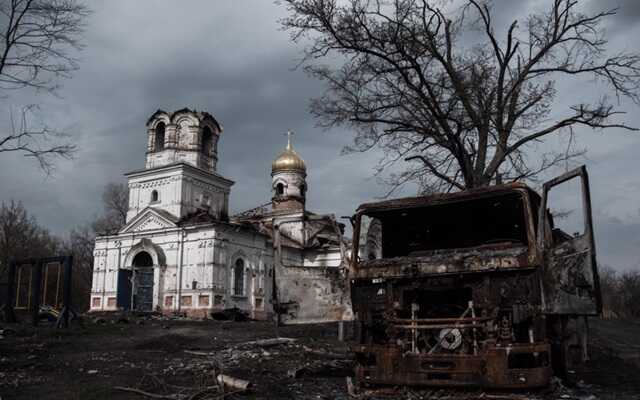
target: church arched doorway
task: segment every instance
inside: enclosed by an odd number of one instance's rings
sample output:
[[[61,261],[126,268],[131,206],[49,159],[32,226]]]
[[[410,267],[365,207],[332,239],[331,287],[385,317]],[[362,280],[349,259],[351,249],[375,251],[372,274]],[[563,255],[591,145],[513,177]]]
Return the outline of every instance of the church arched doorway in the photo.
[[[153,260],[150,254],[145,251],[140,251],[134,258],[132,262],[133,272],[134,270],[133,305],[133,309],[137,311],[150,312],[153,310],[153,293],[154,279]]]

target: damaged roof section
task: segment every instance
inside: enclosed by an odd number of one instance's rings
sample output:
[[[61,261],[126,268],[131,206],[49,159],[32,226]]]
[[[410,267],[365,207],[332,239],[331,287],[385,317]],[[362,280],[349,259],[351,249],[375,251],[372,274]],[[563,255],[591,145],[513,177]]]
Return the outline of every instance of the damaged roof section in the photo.
[[[281,241],[283,246],[291,247],[301,249],[316,249],[332,247],[339,247],[347,244],[343,236],[344,228],[344,224],[337,223],[332,215],[319,215],[306,210],[301,212],[300,221],[304,226],[304,233],[303,237],[297,237],[288,233],[287,230],[280,230]],[[243,225],[249,226],[274,240],[274,225],[278,219],[284,218],[285,219],[291,215],[290,211],[273,210],[271,202],[237,214],[231,217],[232,222]]]
[[[302,209],[278,209],[270,202],[232,216],[231,222],[250,227],[270,238],[275,249],[274,264],[274,272],[275,292],[274,307],[279,323],[290,324],[331,322],[352,319],[351,304],[347,276],[346,248],[351,244],[343,237],[344,225],[337,223],[332,214],[321,215]]]

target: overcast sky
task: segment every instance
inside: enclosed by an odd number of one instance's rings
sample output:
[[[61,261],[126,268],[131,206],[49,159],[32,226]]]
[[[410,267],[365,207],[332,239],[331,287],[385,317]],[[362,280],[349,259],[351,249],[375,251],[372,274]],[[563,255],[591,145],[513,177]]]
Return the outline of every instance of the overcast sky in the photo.
[[[231,211],[240,211],[270,201],[270,163],[284,149],[286,129],[295,130],[294,146],[308,165],[308,209],[349,216],[359,204],[384,194],[387,188],[379,184],[372,173],[380,154],[373,153],[340,156],[341,149],[351,138],[348,131],[338,129],[327,132],[317,128],[307,109],[309,98],[321,94],[322,85],[294,68],[301,52],[280,29],[278,19],[285,15],[285,10],[270,0],[143,1],[110,0],[87,2],[94,11],[88,22],[79,70],[71,80],[65,81],[59,99],[22,91],[0,101],[0,125],[7,120],[10,108],[17,111],[21,105],[38,102],[47,124],[72,131],[80,149],[75,160],[59,162],[54,177],[46,178],[33,161],[18,155],[0,154],[0,200],[20,199],[40,223],[60,235],[73,227],[87,222],[101,212],[101,192],[107,182],[124,182],[123,173],[144,167],[146,139],[145,121],[156,109],[173,110],[188,107],[211,112],[224,127],[219,149],[219,172],[237,183],[232,187]],[[613,130],[605,132],[580,131],[580,145],[589,149],[586,161],[591,176],[596,238],[600,262],[621,269],[640,268],[640,175],[638,171],[640,133]],[[583,1],[585,8],[621,7],[619,15],[609,19],[607,26],[612,51],[624,49],[640,52],[640,1],[634,0]],[[524,18],[530,10],[550,0],[524,1],[496,0],[500,21]],[[562,83],[557,104],[571,104],[578,97],[599,95],[601,89],[585,81]],[[640,128],[640,114],[637,105],[623,103],[626,122]],[[403,194],[414,194],[415,188],[407,187]]]

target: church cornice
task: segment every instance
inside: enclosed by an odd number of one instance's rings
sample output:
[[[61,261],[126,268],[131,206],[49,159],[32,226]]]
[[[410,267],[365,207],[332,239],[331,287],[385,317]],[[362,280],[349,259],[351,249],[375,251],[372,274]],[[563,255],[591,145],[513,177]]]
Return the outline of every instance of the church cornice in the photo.
[[[134,178],[143,177],[149,175],[153,175],[159,172],[169,172],[179,170],[183,170],[194,175],[198,175],[205,179],[218,181],[226,186],[232,186],[235,182],[229,179],[225,178],[218,174],[206,171],[184,162],[179,162],[166,165],[145,169],[134,170],[123,175],[129,178]]]
[[[180,180],[180,176],[172,176],[170,177],[157,179],[150,179],[145,181],[133,183],[129,183],[128,188],[147,188],[164,186],[176,181]]]

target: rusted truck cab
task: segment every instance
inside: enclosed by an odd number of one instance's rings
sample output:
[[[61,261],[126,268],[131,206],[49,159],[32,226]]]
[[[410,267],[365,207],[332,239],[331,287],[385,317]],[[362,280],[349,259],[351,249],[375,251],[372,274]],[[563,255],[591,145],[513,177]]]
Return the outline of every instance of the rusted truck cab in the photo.
[[[570,326],[581,317],[599,314],[601,309],[591,216],[588,179],[585,167],[581,167],[545,184],[541,196],[524,184],[516,183],[460,192],[390,200],[360,205],[354,217],[354,235],[350,276],[351,294],[356,323],[356,378],[359,384],[450,386],[468,386],[519,389],[547,386],[554,372],[566,367],[571,354]],[[547,201],[549,192],[569,181],[578,182],[584,226],[581,233],[569,234],[556,228]]]

